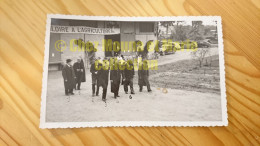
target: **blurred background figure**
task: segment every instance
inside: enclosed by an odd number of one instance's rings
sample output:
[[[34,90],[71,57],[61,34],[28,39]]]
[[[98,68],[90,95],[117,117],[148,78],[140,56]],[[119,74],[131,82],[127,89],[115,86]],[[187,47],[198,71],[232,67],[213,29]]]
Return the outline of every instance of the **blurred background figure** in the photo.
[[[75,62],[73,66],[76,78],[76,84],[75,88],[76,90],[80,90],[81,82],[85,82],[85,71],[83,59],[79,58],[78,57],[77,62]]]

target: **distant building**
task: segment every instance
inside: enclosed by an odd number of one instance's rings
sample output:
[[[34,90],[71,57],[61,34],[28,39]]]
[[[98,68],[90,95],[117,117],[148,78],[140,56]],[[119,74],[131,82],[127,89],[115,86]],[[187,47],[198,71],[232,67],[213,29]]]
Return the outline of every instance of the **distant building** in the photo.
[[[50,35],[50,39],[49,66],[49,70],[58,70],[60,65],[60,64],[64,63],[66,59],[71,58],[74,62],[80,56],[85,60],[83,61],[88,62],[87,57],[87,53],[83,51],[79,51],[71,52],[70,49],[70,44],[72,39],[81,39],[85,42],[89,41],[94,42],[98,42],[97,50],[99,50],[95,53],[96,57],[110,57],[112,54],[106,53],[102,50],[104,46],[103,39],[112,39],[113,41],[126,42],[133,42],[137,40],[143,41],[144,46],[148,40],[157,40],[156,34],[154,33],[156,28],[156,22],[122,22],[100,21],[74,20],[58,19],[52,19],[51,26],[52,26]],[[66,44],[66,49],[61,52],[57,51],[55,47],[55,43],[59,40],[63,40]],[[121,51],[121,55],[132,55],[134,52],[127,52]],[[84,31],[80,26],[85,27]],[[62,30],[60,26],[64,26]],[[90,27],[89,31],[86,27]],[[79,29],[74,32],[75,29]],[[77,32],[82,31],[84,32]]]

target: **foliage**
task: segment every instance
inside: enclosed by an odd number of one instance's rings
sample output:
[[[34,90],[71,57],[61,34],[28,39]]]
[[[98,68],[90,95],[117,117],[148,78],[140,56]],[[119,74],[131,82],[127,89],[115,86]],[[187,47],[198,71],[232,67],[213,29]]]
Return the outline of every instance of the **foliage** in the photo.
[[[195,51],[192,51],[191,54],[193,59],[197,60],[199,63],[199,67],[202,67],[202,64],[207,54],[211,53],[210,52],[208,48],[199,48]]]

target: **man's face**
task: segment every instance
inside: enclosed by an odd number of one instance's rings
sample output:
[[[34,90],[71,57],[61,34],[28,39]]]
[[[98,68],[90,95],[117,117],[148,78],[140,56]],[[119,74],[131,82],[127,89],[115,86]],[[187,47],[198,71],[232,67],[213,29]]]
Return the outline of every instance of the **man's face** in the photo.
[[[71,62],[66,63],[69,65],[71,65]]]
[[[77,59],[77,62],[80,63],[82,61],[79,59]]]

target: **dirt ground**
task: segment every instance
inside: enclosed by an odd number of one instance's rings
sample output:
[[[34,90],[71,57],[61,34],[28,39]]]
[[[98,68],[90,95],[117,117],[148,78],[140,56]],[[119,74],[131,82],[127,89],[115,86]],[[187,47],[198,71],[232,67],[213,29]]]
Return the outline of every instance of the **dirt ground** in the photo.
[[[184,54],[178,53],[161,57],[159,61],[167,63],[159,64],[158,71],[151,71],[150,74],[151,87],[153,91],[149,94],[145,87],[142,93],[138,91],[137,78],[137,74],[135,75],[134,86],[135,93],[130,100],[129,94],[125,94],[123,90],[123,86],[120,85],[119,98],[114,100],[113,95],[110,91],[111,88],[109,83],[106,104],[101,100],[102,88],[99,96],[91,97],[91,75],[88,69],[86,76],[87,81],[81,84],[83,89],[74,91],[75,95],[69,97],[64,95],[64,86],[61,71],[49,71],[46,110],[46,122],[79,122],[102,121],[221,121],[221,101],[219,85],[219,79],[218,56],[214,53],[211,66],[204,66],[201,68],[196,67],[196,62],[190,58],[188,53]],[[175,58],[170,62],[168,58]],[[181,57],[181,55],[186,55],[185,57]]]
[[[207,57],[206,56],[203,67],[198,67],[198,62],[197,62],[193,60],[185,60],[179,61],[169,64],[162,65],[158,67],[158,70],[154,70],[150,71],[150,80],[153,85],[159,87],[186,90],[192,91],[196,91],[208,93],[213,93],[220,94],[220,87],[219,60],[218,55],[211,56],[211,58]],[[206,60],[211,60],[211,62],[206,64]]]

